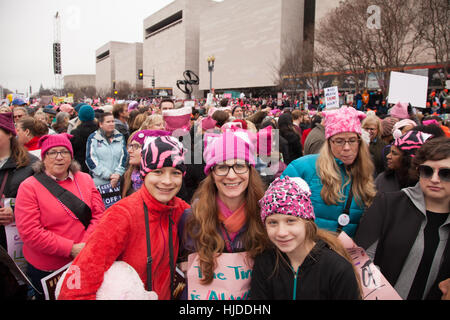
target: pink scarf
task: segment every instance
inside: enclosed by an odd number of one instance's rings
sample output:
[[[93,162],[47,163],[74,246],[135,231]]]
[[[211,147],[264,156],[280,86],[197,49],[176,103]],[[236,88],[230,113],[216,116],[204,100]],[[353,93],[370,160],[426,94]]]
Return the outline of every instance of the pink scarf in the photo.
[[[218,196],[216,199],[218,205],[219,213],[219,221],[222,222],[232,241],[233,241],[237,234],[239,230],[241,230],[245,223],[247,219],[245,209],[245,202],[234,212],[229,209],[226,204],[221,201]]]

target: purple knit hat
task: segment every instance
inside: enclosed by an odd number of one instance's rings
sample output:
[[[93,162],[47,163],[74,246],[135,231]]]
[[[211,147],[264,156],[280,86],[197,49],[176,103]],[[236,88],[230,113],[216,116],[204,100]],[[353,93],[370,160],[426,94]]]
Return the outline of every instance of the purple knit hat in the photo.
[[[6,131],[11,133],[15,136],[16,136],[16,132],[13,119],[13,113],[11,112],[7,112],[9,113],[1,113],[0,116],[0,128],[1,128]]]
[[[264,197],[259,202],[261,209],[261,218],[264,224],[267,217],[273,214],[283,214],[303,218],[303,219],[314,220],[315,218],[314,210],[310,199],[311,193],[309,187],[305,181],[299,177],[291,178],[286,175],[283,179],[277,178],[274,180],[265,193]]]
[[[222,163],[228,160],[235,159],[245,160],[249,165],[255,166],[255,148],[247,132],[243,131],[232,132],[228,131],[222,134],[206,133],[204,138],[205,144],[205,149],[203,155],[206,165],[204,169],[205,174],[208,175],[211,168],[217,164]]]
[[[41,150],[41,159],[43,160],[47,151],[52,148],[55,147],[65,147],[70,151],[72,159],[73,159],[73,150],[72,145],[70,140],[73,136],[69,134],[65,133],[60,133],[62,134],[45,135],[40,138],[38,142],[38,146]]]
[[[151,171],[165,167],[172,167],[182,171],[185,175],[186,167],[184,162],[185,158],[185,150],[182,144],[177,138],[170,136],[163,136],[151,137],[152,136],[146,138],[141,155],[140,173],[143,178]]]

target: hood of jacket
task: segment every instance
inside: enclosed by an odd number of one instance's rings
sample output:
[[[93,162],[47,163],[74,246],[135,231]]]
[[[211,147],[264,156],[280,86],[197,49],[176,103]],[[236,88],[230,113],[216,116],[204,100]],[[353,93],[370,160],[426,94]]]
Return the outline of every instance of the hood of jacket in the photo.
[[[420,186],[419,181],[415,186],[402,189],[401,191],[402,191],[409,197],[412,202],[417,208],[419,210],[425,215],[426,215],[426,208],[424,196],[423,192]]]

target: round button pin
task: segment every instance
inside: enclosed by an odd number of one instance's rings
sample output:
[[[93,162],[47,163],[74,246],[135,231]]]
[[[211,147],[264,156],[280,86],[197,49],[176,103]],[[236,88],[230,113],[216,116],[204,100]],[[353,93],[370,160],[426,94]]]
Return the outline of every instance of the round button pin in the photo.
[[[345,226],[349,224],[350,220],[350,219],[349,215],[345,214],[341,214],[338,218],[338,222],[341,226]]]

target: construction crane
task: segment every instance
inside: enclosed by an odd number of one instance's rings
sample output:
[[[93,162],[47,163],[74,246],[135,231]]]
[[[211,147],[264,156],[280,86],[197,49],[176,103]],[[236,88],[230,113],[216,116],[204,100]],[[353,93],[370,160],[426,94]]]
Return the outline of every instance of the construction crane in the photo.
[[[53,54],[53,60],[55,80],[55,88],[58,95],[61,95],[61,91],[63,88],[62,83],[62,79],[61,56],[61,22],[59,12],[56,12],[56,15],[54,17],[54,31]]]

